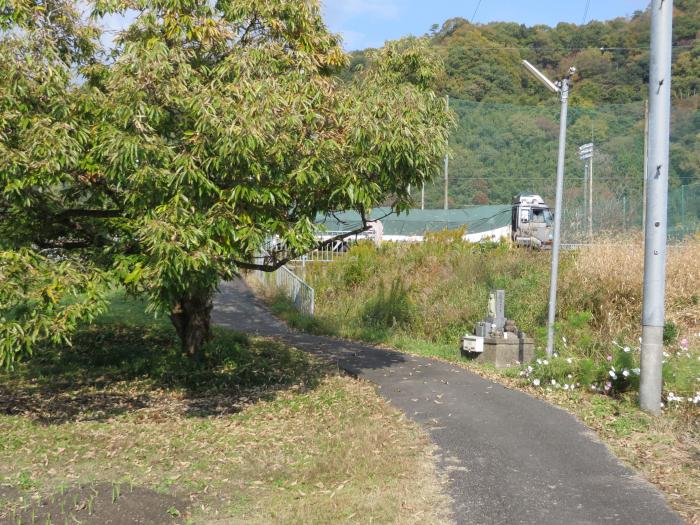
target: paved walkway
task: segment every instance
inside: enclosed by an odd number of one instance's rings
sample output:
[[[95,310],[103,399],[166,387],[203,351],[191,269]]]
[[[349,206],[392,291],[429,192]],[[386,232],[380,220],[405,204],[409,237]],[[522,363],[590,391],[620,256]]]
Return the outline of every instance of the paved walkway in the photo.
[[[282,338],[299,348],[335,360],[341,368],[377,384],[381,394],[395,406],[425,427],[441,451],[440,467],[449,477],[449,491],[454,500],[454,517],[458,524],[490,525],[501,524],[612,524],[659,525],[683,523],[679,516],[668,508],[660,492],[619,463],[589,431],[566,412],[520,392],[511,390],[447,363],[334,339],[293,332],[271,315],[240,280],[223,284],[216,300],[213,316],[216,323],[239,331]]]

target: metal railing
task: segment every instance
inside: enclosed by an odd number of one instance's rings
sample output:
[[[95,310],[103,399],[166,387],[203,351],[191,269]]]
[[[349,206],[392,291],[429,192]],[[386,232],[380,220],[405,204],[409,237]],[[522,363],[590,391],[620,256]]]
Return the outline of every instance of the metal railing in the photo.
[[[301,263],[302,266],[307,263],[327,263],[334,262],[343,257],[350,250],[351,246],[359,240],[374,239],[373,231],[369,231],[364,233],[352,235],[340,240],[334,242],[321,248],[313,250],[293,260],[294,263]],[[328,231],[319,236],[319,240],[326,240],[342,234],[346,234],[346,231]]]
[[[286,266],[283,266],[273,272],[264,272],[260,270],[256,270],[252,272],[262,286],[268,289],[273,289],[286,295],[300,312],[309,316],[314,316],[315,292],[313,288]]]

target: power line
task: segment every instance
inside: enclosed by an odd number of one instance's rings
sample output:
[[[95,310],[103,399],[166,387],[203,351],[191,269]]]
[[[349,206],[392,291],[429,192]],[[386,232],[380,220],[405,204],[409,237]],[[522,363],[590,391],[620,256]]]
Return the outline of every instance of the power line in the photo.
[[[482,0],[478,0],[477,4],[471,19],[471,23],[473,24],[476,17],[478,11],[482,2]]]
[[[605,46],[570,47],[547,47],[525,46],[488,46],[484,47],[468,46],[459,46],[464,49],[481,51],[490,50],[519,50],[542,51],[554,52],[555,51],[575,51],[596,50],[601,52],[612,51],[649,51],[649,46],[626,47],[614,46],[609,47]],[[689,49],[695,46],[692,44],[679,44],[672,46],[672,49]]]
[[[451,177],[451,179],[466,180],[472,180],[479,181],[484,180],[488,181],[493,180],[499,180],[497,181],[508,180],[521,181],[525,180],[530,181],[550,181],[553,176],[549,177],[542,176],[538,177],[520,176],[503,176],[481,177],[475,177],[463,175],[455,175]],[[617,181],[636,180],[642,181],[642,177],[626,176],[618,177],[610,175],[611,176],[599,177],[596,179],[601,180],[613,180]],[[570,179],[576,179],[577,177],[572,175]]]
[[[589,9],[590,5],[590,0],[587,0],[585,6],[584,13],[582,21],[582,25],[585,25],[588,14]]]

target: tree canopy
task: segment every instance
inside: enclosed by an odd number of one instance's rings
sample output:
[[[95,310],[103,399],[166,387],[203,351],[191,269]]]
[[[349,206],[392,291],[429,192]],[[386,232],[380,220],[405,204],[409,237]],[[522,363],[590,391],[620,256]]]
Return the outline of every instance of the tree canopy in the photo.
[[[168,312],[188,354],[196,354],[208,337],[211,300],[220,280],[229,278],[243,268],[271,269],[317,244],[315,217],[341,210],[356,210],[363,216],[381,202],[401,211],[410,205],[409,187],[430,179],[438,171],[451,118],[431,88],[441,69],[423,39],[399,40],[369,54],[366,67],[344,83],[336,75],[348,60],[337,37],[325,28],[317,2],[289,0],[227,0],[213,4],[200,0],[98,0],[93,7],[93,16],[134,12],[134,22],[116,38],[114,49],[107,54],[98,48],[99,30],[84,20],[70,1],[8,3],[0,4],[0,85],[0,293],[0,359],[6,364],[44,337],[63,339],[80,321],[94,316],[107,305],[100,291],[109,286],[124,286],[132,293],[147,296],[152,309]],[[280,251],[258,258],[261,243],[273,237]]]

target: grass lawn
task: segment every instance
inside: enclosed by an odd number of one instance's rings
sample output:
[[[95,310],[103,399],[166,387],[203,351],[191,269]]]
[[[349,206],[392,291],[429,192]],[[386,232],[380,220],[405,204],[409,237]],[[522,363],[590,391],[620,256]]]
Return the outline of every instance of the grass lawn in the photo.
[[[202,361],[193,364],[181,356],[170,323],[145,315],[142,304],[116,295],[110,313],[78,334],[72,347],[46,348],[11,372],[0,372],[0,522],[13,524],[82,523],[100,524],[153,523],[447,523],[450,518],[440,511],[449,507],[434,466],[430,442],[422,430],[384,402],[369,384],[346,377],[302,352],[270,340],[218,330]]]

